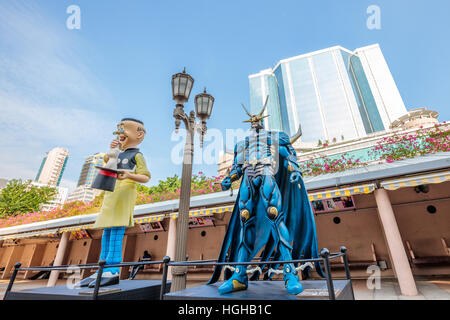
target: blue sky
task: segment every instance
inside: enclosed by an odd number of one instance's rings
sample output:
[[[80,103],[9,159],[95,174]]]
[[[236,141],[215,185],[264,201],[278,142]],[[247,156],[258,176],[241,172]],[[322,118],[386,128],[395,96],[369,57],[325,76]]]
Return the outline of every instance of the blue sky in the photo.
[[[141,147],[153,176],[150,185],[167,176],[181,173],[181,165],[170,164],[170,155],[176,143],[170,139],[174,126],[170,81],[171,75],[185,68],[196,79],[192,95],[199,93],[205,86],[216,99],[212,116],[208,123],[209,128],[223,131],[227,128],[246,128],[240,103],[249,104],[248,75],[273,66],[281,59],[337,45],[350,49],[379,43],[408,109],[425,106],[440,113],[440,121],[450,120],[448,101],[450,65],[448,57],[450,52],[448,14],[450,7],[449,1],[380,1],[372,0],[332,1],[260,1],[157,1],[153,0],[113,1],[64,0],[54,1],[0,1],[0,128],[3,132],[0,177],[34,179],[44,153],[57,146],[69,148],[70,156],[62,184],[73,190],[86,155],[107,150],[116,122],[126,115],[141,118],[149,132]],[[381,10],[381,30],[370,30],[366,27],[367,7],[377,4]],[[66,26],[68,5],[78,5],[81,10],[81,30],[69,30]],[[194,166],[194,172],[202,171],[209,175],[216,174],[217,165]],[[193,107],[192,99],[185,107],[190,111]]]

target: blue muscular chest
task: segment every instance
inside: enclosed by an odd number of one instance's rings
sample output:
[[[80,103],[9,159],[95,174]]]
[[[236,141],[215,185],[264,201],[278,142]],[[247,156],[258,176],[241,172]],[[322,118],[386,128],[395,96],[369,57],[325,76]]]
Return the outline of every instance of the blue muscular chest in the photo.
[[[243,157],[244,161],[250,164],[258,162],[262,160],[270,159],[272,155],[271,147],[272,143],[271,142],[270,135],[266,134],[257,134],[251,135],[246,137],[243,153]]]

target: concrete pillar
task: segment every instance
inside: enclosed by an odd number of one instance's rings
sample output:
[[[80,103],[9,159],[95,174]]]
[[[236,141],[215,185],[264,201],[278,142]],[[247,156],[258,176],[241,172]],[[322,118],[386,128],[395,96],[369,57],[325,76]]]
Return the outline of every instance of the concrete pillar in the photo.
[[[409,296],[413,296],[418,295],[418,293],[406,253],[398,227],[390,200],[387,192],[384,188],[379,188],[374,191],[376,201],[378,209],[378,212],[385,236],[396,276],[397,277],[402,295]]]
[[[55,259],[53,265],[54,266],[58,266],[62,265],[70,234],[70,232],[63,232],[62,235],[58,248]],[[48,287],[55,286],[58,279],[59,273],[60,271],[55,270],[51,272],[47,285]]]
[[[176,239],[177,227],[177,219],[174,219],[170,218],[169,225],[168,236],[167,243],[166,256],[168,256],[173,260],[175,256]],[[172,273],[171,266],[170,268],[169,266],[167,279],[172,281]]]
[[[5,265],[5,269],[0,279],[4,279],[9,278],[10,275],[12,270],[14,269],[14,265],[18,262],[20,262],[22,254],[23,254],[24,246],[22,245],[16,245],[10,248],[12,249],[10,250],[8,259]]]

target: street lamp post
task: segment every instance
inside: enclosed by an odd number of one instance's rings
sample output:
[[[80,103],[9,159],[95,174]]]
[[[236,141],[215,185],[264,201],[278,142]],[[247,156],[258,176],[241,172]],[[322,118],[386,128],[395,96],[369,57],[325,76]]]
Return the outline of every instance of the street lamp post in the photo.
[[[214,98],[207,93],[205,88],[203,93],[196,95],[194,100],[196,112],[192,111],[187,115],[184,110],[184,105],[188,100],[195,80],[188,74],[184,71],[172,76],[172,86],[173,98],[176,102],[176,104],[173,115],[175,119],[175,130],[179,129],[181,122],[185,123],[186,131],[186,139],[184,151],[180,195],[179,210],[175,243],[175,261],[185,261],[186,257],[186,253],[190,203],[191,184],[192,174],[192,166],[194,147],[194,141],[195,131],[199,132],[200,136],[200,145],[202,148],[204,136],[207,130],[206,123],[210,116],[214,102]],[[172,267],[172,275],[171,292],[182,290],[186,288],[186,277],[187,267]],[[196,114],[200,121],[198,124],[196,121]]]

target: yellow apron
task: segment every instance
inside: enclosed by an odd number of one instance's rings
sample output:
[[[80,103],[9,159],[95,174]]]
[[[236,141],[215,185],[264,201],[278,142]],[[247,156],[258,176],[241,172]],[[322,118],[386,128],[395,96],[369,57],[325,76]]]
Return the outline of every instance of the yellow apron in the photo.
[[[113,192],[105,191],[105,194],[101,210],[98,216],[93,228],[98,228],[121,227],[121,226],[130,227],[134,226],[134,220],[133,216],[135,204],[137,199],[136,182],[130,179],[118,180],[117,178],[114,190]],[[142,154],[138,153],[135,157],[136,165],[134,173],[146,175],[150,178],[151,176],[147,168],[145,160]]]
[[[94,228],[104,228],[125,226],[126,227],[130,227],[134,226],[133,212],[137,197],[136,184],[133,180],[127,179],[123,180],[117,180],[114,191],[112,192],[105,191],[105,194],[101,210],[94,225]]]

